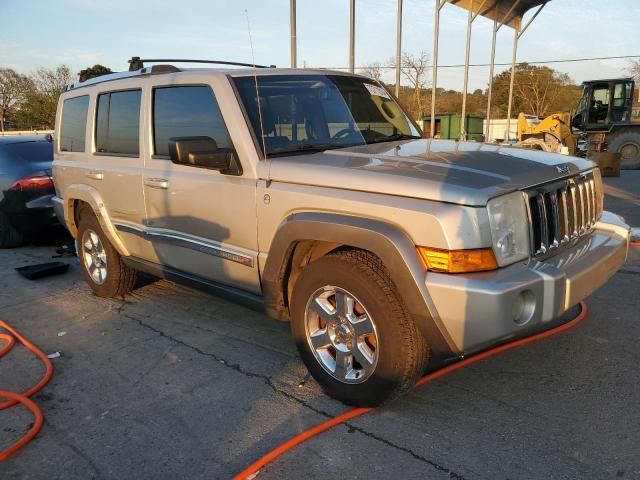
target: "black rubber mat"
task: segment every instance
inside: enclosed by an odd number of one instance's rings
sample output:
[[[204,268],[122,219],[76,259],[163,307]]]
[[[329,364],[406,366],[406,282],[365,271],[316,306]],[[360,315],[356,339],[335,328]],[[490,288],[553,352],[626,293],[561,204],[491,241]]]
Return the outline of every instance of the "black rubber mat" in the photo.
[[[67,272],[69,264],[62,262],[48,262],[45,263],[14,268],[18,273],[30,280],[34,280]]]

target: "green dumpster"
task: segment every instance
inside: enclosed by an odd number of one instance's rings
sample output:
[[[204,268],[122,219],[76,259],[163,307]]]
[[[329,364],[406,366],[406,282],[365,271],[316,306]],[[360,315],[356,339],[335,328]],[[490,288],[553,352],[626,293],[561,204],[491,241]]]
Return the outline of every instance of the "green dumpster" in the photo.
[[[445,113],[435,115],[435,138],[450,139],[458,140],[460,138],[461,122],[461,114]],[[483,117],[471,115],[466,115],[467,140],[483,141]],[[428,137],[430,130],[430,116],[423,117],[424,127],[424,131]]]

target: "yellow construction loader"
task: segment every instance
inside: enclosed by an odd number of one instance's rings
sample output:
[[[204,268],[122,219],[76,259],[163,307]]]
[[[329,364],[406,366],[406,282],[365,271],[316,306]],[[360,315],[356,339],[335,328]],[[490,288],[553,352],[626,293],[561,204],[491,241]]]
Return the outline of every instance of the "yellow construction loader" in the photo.
[[[522,147],[560,153],[584,155],[588,152],[616,152],[620,154],[620,164],[622,169],[640,169],[640,91],[632,78],[611,79],[587,81],[583,83],[583,92],[574,116],[564,113],[557,113],[542,119],[537,117],[520,113],[518,119],[518,145]],[[584,142],[582,151],[576,151],[578,135]]]
[[[562,113],[556,113],[541,119],[536,116],[519,113],[518,118],[517,127],[518,141],[517,145],[523,148],[527,148],[571,155],[576,155],[576,137],[571,130],[571,118],[570,114]]]

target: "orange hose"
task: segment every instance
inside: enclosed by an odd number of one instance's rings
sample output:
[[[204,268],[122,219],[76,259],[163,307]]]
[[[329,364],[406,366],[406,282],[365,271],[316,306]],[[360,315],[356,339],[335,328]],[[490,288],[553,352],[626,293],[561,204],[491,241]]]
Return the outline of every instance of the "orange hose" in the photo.
[[[588,311],[586,303],[582,300],[580,314],[571,321],[559,326],[522,339],[515,340],[489,349],[473,355],[441,369],[422,377],[415,385],[420,386],[471,364],[503,352],[565,331],[575,326],[586,318]],[[317,425],[289,439],[253,463],[241,472],[234,476],[234,480],[246,480],[250,478],[265,466],[286,452],[309,439],[331,428],[348,420],[371,412],[374,408],[354,408]]]
[[[31,400],[27,397],[23,395],[8,391],[0,390],[0,397],[9,398],[15,403],[21,403],[33,413],[35,419],[33,425],[28,432],[6,449],[0,452],[0,462],[4,461],[24,446],[36,436],[42,428],[43,422],[43,416],[39,407]]]
[[[0,403],[0,410],[6,409],[17,404],[22,404],[33,413],[35,420],[33,425],[27,433],[5,450],[0,452],[0,462],[5,460],[25,445],[38,434],[43,424],[43,417],[40,409],[29,397],[38,392],[46,385],[53,375],[53,366],[49,358],[37,347],[22,336],[17,331],[1,320],[0,321],[0,326],[10,333],[0,333],[0,340],[7,342],[0,351],[0,357],[4,356],[15,344],[16,339],[20,342],[42,361],[45,366],[45,373],[38,383],[34,386],[21,394],[4,390],[0,390],[0,398],[5,398],[9,400]]]
[[[0,357],[4,356],[7,353],[11,350],[15,343],[15,338],[12,336],[7,334],[1,333],[0,334],[0,340],[2,340],[6,342],[5,346],[0,350]]]

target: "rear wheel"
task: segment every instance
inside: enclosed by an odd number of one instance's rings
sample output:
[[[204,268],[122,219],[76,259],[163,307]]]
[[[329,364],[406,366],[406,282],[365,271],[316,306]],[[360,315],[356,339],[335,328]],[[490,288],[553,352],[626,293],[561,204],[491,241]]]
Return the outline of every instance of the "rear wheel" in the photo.
[[[101,228],[95,215],[86,208],[81,213],[77,238],[77,251],[82,267],[83,276],[93,291],[95,295],[102,297],[116,297],[124,295],[132,290],[136,282],[137,272],[123,263],[121,256],[111,244]]]
[[[10,222],[6,214],[0,211],[0,248],[14,248],[19,246],[23,244],[24,240],[23,236]]]
[[[348,404],[363,406],[374,406],[400,395],[413,386],[425,369],[428,357],[428,347],[423,337],[409,316],[394,285],[380,260],[369,252],[351,250],[338,252],[316,260],[303,271],[294,288],[291,305],[293,335],[302,358],[311,373],[329,395]]]
[[[621,156],[621,163],[620,165],[622,169],[640,169],[640,131],[624,131],[619,133],[608,142],[607,150],[610,152],[619,152]]]

